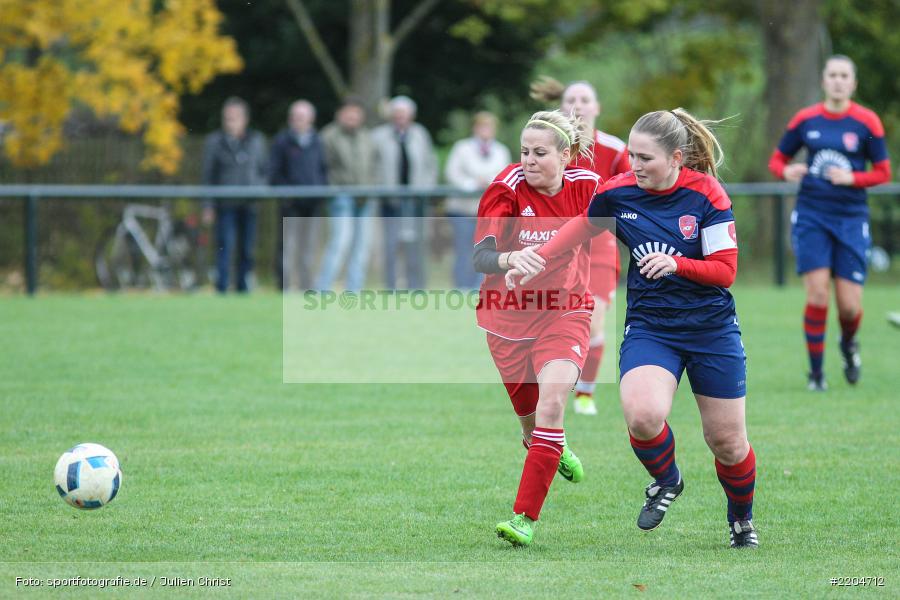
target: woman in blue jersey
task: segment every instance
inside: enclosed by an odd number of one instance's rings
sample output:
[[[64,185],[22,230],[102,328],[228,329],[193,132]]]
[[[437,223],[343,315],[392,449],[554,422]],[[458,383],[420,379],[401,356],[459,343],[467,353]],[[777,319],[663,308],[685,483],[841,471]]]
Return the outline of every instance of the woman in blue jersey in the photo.
[[[850,100],[857,86],[855,66],[851,58],[835,54],[826,61],[822,83],[826,101],[800,110],[793,118],[769,162],[769,168],[775,176],[791,182],[800,182],[796,208],[792,216],[792,240],[799,274],[803,276],[807,299],[804,314],[804,329],[810,363],[808,389],[819,392],[827,389],[823,368],[824,342],[830,291],[830,280],[834,278],[835,295],[842,334],[840,342],[845,377],[851,385],[859,381],[861,363],[856,334],[862,318],[862,290],[866,275],[867,255],[870,245],[868,214],[865,188],[890,181],[890,168],[881,121],[875,113]],[[807,162],[787,164],[803,146],[807,149]],[[866,162],[872,162],[873,170],[866,171]]]
[[[637,525],[644,530],[656,529],[685,485],[675,458],[674,435],[667,421],[682,373],[686,370],[701,416],[705,440],[715,457],[715,468],[727,498],[731,547],[756,547],[759,541],[751,520],[755,477],[755,456],[747,438],[745,419],[745,358],[733,299],[727,288],[734,282],[737,265],[737,243],[730,201],[715,175],[721,160],[721,148],[706,124],[680,109],[647,113],[631,129],[627,147],[633,171],[615,177],[602,185],[584,217],[568,221],[551,241],[532,251],[547,260],[614,225],[616,235],[630,250],[626,324],[620,359],[620,396],[633,450],[654,480],[647,486]],[[527,283],[532,273],[513,268],[506,277],[510,287],[521,274]]]

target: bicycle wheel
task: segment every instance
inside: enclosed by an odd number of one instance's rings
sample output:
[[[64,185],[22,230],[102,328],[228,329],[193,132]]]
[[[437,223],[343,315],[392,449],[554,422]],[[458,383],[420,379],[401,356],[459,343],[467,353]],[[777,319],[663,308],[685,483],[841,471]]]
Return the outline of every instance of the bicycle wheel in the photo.
[[[167,282],[170,288],[177,288],[183,291],[190,291],[196,289],[200,284],[196,262],[197,258],[197,249],[196,230],[183,222],[179,221],[174,224],[173,233],[165,244],[165,256],[168,267],[167,272]]]
[[[131,288],[145,288],[149,286],[150,282],[147,263],[142,256],[136,242],[128,232],[120,232],[118,227],[113,227],[102,237],[95,253],[95,270],[99,284],[107,290],[112,291]]]

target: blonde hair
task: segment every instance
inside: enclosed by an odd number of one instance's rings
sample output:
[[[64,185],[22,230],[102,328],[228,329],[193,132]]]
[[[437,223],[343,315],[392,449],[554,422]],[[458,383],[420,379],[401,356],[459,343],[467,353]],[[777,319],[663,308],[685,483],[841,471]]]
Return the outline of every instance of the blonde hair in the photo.
[[[724,155],[721,147],[710,127],[722,121],[699,120],[683,109],[677,108],[670,111],[656,111],[648,113],[639,118],[632,128],[632,132],[644,133],[653,137],[669,155],[679,148],[684,154],[683,165],[694,170],[718,177],[718,168],[724,161]]]
[[[571,155],[570,162],[581,156],[592,161],[592,153],[591,142],[584,122],[580,117],[566,115],[557,109],[553,111],[538,111],[531,116],[523,129],[532,129],[550,131],[556,140],[556,147],[561,152],[569,148]]]

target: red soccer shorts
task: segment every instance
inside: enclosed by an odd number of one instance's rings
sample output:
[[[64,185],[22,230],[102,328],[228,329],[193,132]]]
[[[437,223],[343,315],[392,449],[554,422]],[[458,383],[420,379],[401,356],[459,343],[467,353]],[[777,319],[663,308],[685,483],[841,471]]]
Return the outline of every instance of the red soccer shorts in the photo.
[[[517,416],[526,416],[535,413],[539,395],[537,377],[545,365],[552,360],[569,360],[577,366],[580,373],[587,355],[590,335],[590,314],[583,312],[569,314],[556,319],[546,327],[537,339],[516,341],[506,339],[490,333],[486,334],[489,349],[509,395]]]

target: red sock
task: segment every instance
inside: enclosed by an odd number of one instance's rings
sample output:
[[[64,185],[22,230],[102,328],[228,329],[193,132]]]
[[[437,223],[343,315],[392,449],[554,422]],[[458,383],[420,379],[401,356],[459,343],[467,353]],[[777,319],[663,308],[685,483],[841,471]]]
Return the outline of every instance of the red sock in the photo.
[[[848,319],[841,317],[839,319],[842,332],[842,342],[846,344],[852,342],[859,328],[861,321],[863,312],[860,310],[855,317]]]
[[[565,441],[564,430],[536,427],[532,434],[532,442],[528,450],[513,510],[517,514],[523,513],[532,520],[538,520],[542,506],[557,470]]]

